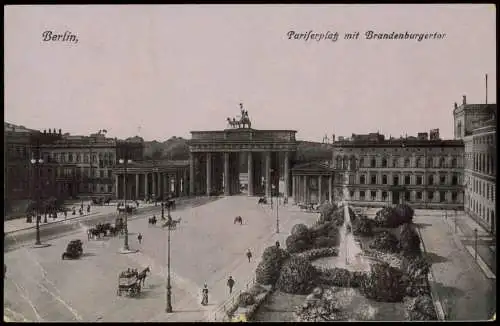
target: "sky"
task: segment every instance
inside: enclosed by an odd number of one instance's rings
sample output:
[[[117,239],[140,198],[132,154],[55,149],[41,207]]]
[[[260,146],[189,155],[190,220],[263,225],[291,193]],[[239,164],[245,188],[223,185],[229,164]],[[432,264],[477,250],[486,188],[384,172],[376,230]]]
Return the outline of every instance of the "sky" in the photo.
[[[297,130],[297,139],[321,142],[324,135],[347,136],[378,131],[391,136],[412,135],[438,127],[442,138],[453,138],[453,102],[462,103],[462,95],[467,95],[467,103],[486,103],[485,74],[488,74],[488,103],[496,103],[496,9],[493,5],[451,4],[409,5],[237,5],[11,6],[4,7],[5,121],[35,129],[61,128],[66,133],[85,135],[105,128],[109,137],[125,138],[138,135],[147,140],[163,141],[173,136],[189,138],[192,130],[219,130],[227,128],[226,118],[240,115],[239,102],[243,103],[255,129],[275,129]],[[445,33],[443,39],[405,40],[367,40],[364,33],[371,30],[380,33]],[[338,33],[337,41],[288,38],[290,30],[296,33]],[[42,35],[47,30],[59,35],[69,31],[79,42],[44,41]],[[358,39],[346,40],[344,34],[360,32]]]

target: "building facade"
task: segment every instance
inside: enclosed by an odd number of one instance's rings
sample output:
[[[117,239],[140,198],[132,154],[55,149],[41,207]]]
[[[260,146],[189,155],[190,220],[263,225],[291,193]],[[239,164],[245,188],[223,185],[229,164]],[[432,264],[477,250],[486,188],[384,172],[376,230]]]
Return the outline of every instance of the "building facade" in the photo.
[[[463,184],[464,146],[461,140],[440,140],[438,130],[431,130],[431,139],[427,139],[427,133],[420,133],[418,137],[392,138],[387,140],[380,134],[354,135],[351,139],[334,142],[333,158],[334,178],[334,200],[338,202],[343,196],[343,187],[345,182],[349,195],[348,201],[354,205],[363,206],[385,206],[407,202],[415,208],[446,209],[462,209],[464,201]]]
[[[464,206],[465,211],[476,221],[492,233],[496,234],[496,166],[497,162],[496,141],[496,104],[468,104],[464,95],[462,104],[459,107],[455,102],[454,115],[454,124],[455,138],[463,140],[465,148],[465,159],[464,177],[465,183]]]

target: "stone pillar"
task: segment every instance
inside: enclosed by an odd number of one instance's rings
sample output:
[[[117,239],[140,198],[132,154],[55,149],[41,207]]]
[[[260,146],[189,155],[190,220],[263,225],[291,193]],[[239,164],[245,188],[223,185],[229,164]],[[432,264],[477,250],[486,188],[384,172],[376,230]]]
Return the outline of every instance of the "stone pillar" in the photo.
[[[229,196],[230,194],[230,187],[229,168],[229,154],[230,153],[226,152],[222,155],[224,155],[224,194],[225,196]]]
[[[145,186],[144,196],[145,200],[149,195],[149,190],[148,177],[148,173],[146,173],[144,174],[145,184],[144,182]]]
[[[162,195],[166,195],[168,192],[168,190],[167,175],[168,174],[164,173],[162,175],[163,182],[162,180],[163,186],[163,191]]]
[[[266,152],[265,155],[265,194],[267,198],[270,198],[271,196],[271,171],[271,157],[270,152]]]
[[[332,193],[333,189],[332,184],[333,183],[332,180],[332,175],[330,175],[329,178],[329,185],[328,183],[329,189],[329,202],[332,203],[333,203],[333,198]]]
[[[212,156],[210,152],[206,154],[206,195],[209,196],[210,196],[212,185],[212,163]]]
[[[304,202],[308,204],[309,203],[309,199],[308,182],[308,178],[306,174],[304,177],[303,184],[304,190],[303,188],[304,194]]]
[[[298,202],[297,193],[296,176],[292,176],[292,194],[294,202],[296,203]]]
[[[289,189],[289,153],[287,150],[284,155],[284,189],[285,187],[284,194],[284,199],[286,203],[288,201]]]
[[[190,152],[189,155],[189,165],[190,163],[189,170],[189,195],[192,196],[194,195],[195,184],[194,175],[194,157],[193,153]],[[168,192],[170,192],[170,188],[171,188],[170,184],[170,180],[168,180]]]
[[[135,177],[136,181],[135,179],[135,199],[138,200],[139,198],[139,174],[136,174]]]
[[[253,168],[253,161],[252,152],[249,151],[247,154],[248,180],[248,196],[253,196],[254,194],[254,187]]]
[[[321,204],[322,202],[322,177],[320,174],[318,177],[318,204]]]
[[[156,179],[156,173],[154,172],[150,175],[152,175],[152,196],[153,194],[155,198],[157,195],[157,188],[156,184],[157,186]]]
[[[188,173],[186,169],[184,169],[183,172],[183,177],[182,188],[182,192],[183,196],[187,196],[188,195],[187,186],[188,188],[187,179],[188,179],[187,176]]]
[[[119,174],[115,174],[115,185],[116,199],[119,199],[120,198],[119,189]]]

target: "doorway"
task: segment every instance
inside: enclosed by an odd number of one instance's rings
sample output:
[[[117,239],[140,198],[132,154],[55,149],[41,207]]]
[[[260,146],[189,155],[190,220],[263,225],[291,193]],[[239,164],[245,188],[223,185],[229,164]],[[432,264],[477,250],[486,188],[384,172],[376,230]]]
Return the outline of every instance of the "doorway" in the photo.
[[[399,204],[400,198],[400,196],[399,191],[392,191],[392,204],[396,205]]]

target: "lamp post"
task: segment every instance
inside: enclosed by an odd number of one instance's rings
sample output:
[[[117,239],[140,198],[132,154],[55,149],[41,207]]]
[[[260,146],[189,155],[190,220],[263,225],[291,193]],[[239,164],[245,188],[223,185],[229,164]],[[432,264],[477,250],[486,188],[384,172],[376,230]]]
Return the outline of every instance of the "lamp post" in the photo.
[[[478,240],[478,231],[476,227],[474,230],[475,240],[474,245],[475,243],[475,259],[477,262],[477,258],[478,254],[477,252]]]
[[[454,225],[455,233],[457,233],[457,210],[455,210],[454,221]]]
[[[171,313],[173,312],[171,300],[171,287],[170,266],[170,251],[171,231],[171,227],[172,227],[171,223],[168,224],[167,237],[167,268],[166,295],[166,311],[167,313]],[[170,200],[167,205],[168,213],[168,217],[169,221],[171,220],[170,211]]]
[[[124,165],[124,170],[124,208],[125,213],[124,228],[125,237],[124,238],[124,244],[123,248],[121,252],[124,253],[129,253],[134,252],[136,251],[131,251],[129,247],[128,234],[128,217],[127,196],[127,172],[128,164],[132,163],[132,160],[128,159],[119,159],[119,163]]]
[[[276,210],[276,233],[279,234],[279,190],[278,192],[278,196],[276,202],[276,207],[277,205]]]
[[[42,158],[38,159],[32,158],[34,159],[29,160],[34,167],[36,172],[35,175],[35,185],[37,186],[36,201],[35,200],[36,206],[36,241],[34,246],[35,248],[46,247],[49,245],[47,244],[42,244],[40,238],[40,229],[41,215],[40,211],[41,191],[41,183],[39,178],[40,176],[40,167],[44,162]]]
[[[165,204],[163,201],[161,204],[161,217],[163,221],[164,218],[164,210]]]

